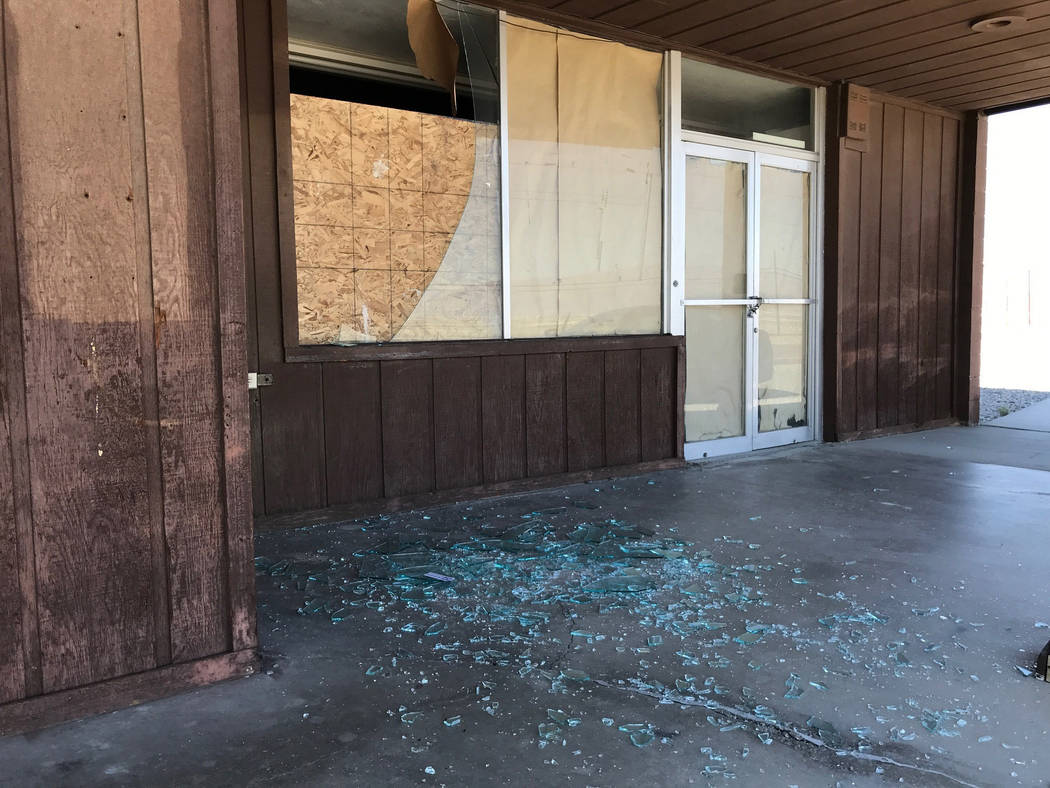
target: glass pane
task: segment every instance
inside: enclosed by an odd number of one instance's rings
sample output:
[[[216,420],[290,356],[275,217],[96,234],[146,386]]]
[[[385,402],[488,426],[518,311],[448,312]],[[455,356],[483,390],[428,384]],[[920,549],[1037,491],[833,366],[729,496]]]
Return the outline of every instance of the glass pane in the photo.
[[[813,89],[684,58],[682,62],[682,125],[684,129],[809,149],[813,149],[812,108]]]
[[[564,336],[659,333],[661,325],[662,238],[661,55],[511,17],[506,30],[508,89],[511,334],[515,337]]]
[[[764,165],[760,170],[759,243],[759,294],[764,298],[808,298],[810,250],[810,173],[784,169]]]
[[[686,308],[686,337],[687,357],[685,411],[686,442],[738,436],[745,434],[745,399],[743,395],[745,385],[744,306],[696,306]]]
[[[287,0],[288,33],[292,63],[316,67],[318,60],[330,70],[345,69],[349,72],[363,73],[363,62],[374,71],[384,71],[388,93],[391,81],[411,81],[425,90],[439,90],[436,84],[427,85],[417,67],[407,34],[405,3],[379,2],[372,0]],[[458,72],[460,77],[477,79],[480,70],[471,61],[472,47],[481,46],[494,55],[498,52],[498,17],[492,11],[453,0],[441,0],[438,10],[453,36],[460,45]],[[494,81],[493,69],[488,67],[490,81]]]
[[[690,156],[686,158],[685,299],[746,298],[747,222],[747,164]]]
[[[758,426],[760,433],[805,426],[807,422],[807,358],[808,354],[807,317],[808,305],[765,304],[760,309],[758,315]]]

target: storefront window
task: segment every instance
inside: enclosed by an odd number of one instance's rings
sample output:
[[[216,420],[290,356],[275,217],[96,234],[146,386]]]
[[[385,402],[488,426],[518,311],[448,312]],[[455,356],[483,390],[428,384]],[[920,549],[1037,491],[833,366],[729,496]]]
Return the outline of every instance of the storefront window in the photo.
[[[498,15],[461,2],[436,5],[461,54],[455,102],[445,89],[422,77],[409,46],[404,10],[352,0],[345,3],[289,0],[290,122],[298,344],[310,345],[661,333],[663,256],[662,151],[663,55],[511,17],[504,24],[506,63],[501,64]],[[501,184],[502,155],[507,157],[508,184]],[[507,80],[501,108],[499,74]],[[501,151],[500,122],[507,124]]]
[[[661,100],[662,55],[512,17],[507,22],[507,59],[511,332],[514,337],[598,335],[660,333],[661,327],[662,217]]]
[[[813,90],[773,79],[683,58],[682,63],[682,129],[813,150]]]
[[[365,3],[357,14],[341,4],[291,1],[289,7],[293,71],[290,110],[299,342],[305,345],[500,338],[503,334],[498,105],[498,24],[496,14],[464,5],[443,5],[445,20],[461,48],[456,115],[452,116],[452,97],[424,79],[413,65],[403,11]],[[434,114],[442,107],[449,115]]]

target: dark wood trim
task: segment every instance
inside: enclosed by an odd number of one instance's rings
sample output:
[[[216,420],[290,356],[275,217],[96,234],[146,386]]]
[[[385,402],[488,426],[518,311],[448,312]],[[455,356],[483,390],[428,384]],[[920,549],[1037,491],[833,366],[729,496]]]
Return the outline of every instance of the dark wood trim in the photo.
[[[287,0],[271,0],[270,6],[273,65],[273,119],[275,135],[274,139],[276,162],[275,174],[277,193],[277,232],[281,293],[282,337],[286,352],[299,347],[298,318],[298,298],[296,262],[290,103]]]
[[[23,733],[165,697],[198,687],[229,679],[248,676],[256,672],[259,660],[256,651],[248,649],[156,669],[16,702],[0,705],[0,736]]]
[[[954,406],[955,415],[962,423],[975,424],[979,421],[979,388],[984,226],[987,155],[987,118],[983,113],[971,112],[964,119],[960,157],[960,202],[957,271],[955,335]]]
[[[843,83],[837,83],[827,88],[824,151],[823,281],[822,360],[822,440],[837,441],[839,355],[838,350],[838,278],[840,240],[839,235],[839,207],[842,189],[839,176],[841,154],[840,130],[842,125],[843,96],[848,87]]]
[[[684,461],[685,425],[684,412],[686,392],[686,384],[687,362],[685,340],[684,336],[677,338],[680,340],[677,346],[676,361],[676,413],[675,417],[676,427],[675,431],[676,451],[677,460]]]
[[[924,423],[898,425],[866,430],[860,430],[840,434],[837,439],[840,442],[846,442],[928,430],[952,426],[959,426],[962,422],[955,418],[943,418]]]
[[[20,260],[17,241],[17,200],[14,186],[16,175],[12,136],[17,140],[17,109],[8,90],[7,63],[18,54],[6,38],[4,2],[0,0],[0,339],[3,343],[3,362],[0,366],[0,391],[5,401],[2,415],[9,420],[8,433],[11,469],[11,484],[15,517],[18,582],[21,599],[21,643],[24,665],[24,695],[36,695],[42,691],[41,648],[39,634],[37,584],[29,456],[24,336],[22,329]]]
[[[242,101],[238,8],[237,0],[208,0],[208,39],[209,81],[212,118],[212,151],[214,166],[214,197],[217,246],[216,265],[219,330],[219,353],[223,410],[224,485],[226,525],[226,556],[230,634],[227,646],[238,653],[257,645],[252,509],[251,448],[247,378],[247,313],[245,284],[246,184],[244,180],[243,153],[246,115]]]
[[[990,115],[1030,108],[1050,104],[1050,98],[1039,98],[1037,99],[1000,105],[990,108],[984,110],[986,115]]]
[[[253,176],[252,145],[248,78],[249,58],[244,17],[244,0],[238,0],[238,13],[241,21],[238,33],[238,43],[240,54],[240,77],[242,105],[245,109],[244,116],[245,131],[242,147],[243,178],[247,188],[244,203],[246,227],[245,234],[246,298],[248,369],[257,371],[259,363],[258,298],[256,288],[255,264],[257,251],[254,196],[255,184]],[[265,507],[263,477],[263,457],[261,440],[252,438],[251,443],[252,487],[252,502],[254,511],[262,511]],[[250,431],[253,437],[261,434],[261,407],[259,391],[249,391]]]
[[[669,335],[629,335],[617,336],[551,338],[403,343],[348,346],[300,346],[286,349],[286,361],[302,363],[424,359],[429,358],[448,358],[547,353],[582,352],[598,350],[641,349],[678,346],[684,343],[684,337]]]
[[[424,508],[464,501],[521,493],[546,488],[597,480],[628,477],[683,467],[687,464],[680,458],[630,464],[629,465],[555,474],[549,476],[519,479],[464,488],[382,499],[307,511],[265,516],[256,518],[256,530],[261,531],[296,528],[312,525],[342,522],[385,513]]]

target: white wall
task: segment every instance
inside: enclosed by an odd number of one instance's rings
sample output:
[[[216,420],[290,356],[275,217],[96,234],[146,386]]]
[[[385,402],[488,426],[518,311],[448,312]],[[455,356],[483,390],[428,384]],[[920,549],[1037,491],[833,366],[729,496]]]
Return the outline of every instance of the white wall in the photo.
[[[987,196],[985,237],[981,364],[981,387],[1050,390],[1050,105],[990,116],[989,120]]]

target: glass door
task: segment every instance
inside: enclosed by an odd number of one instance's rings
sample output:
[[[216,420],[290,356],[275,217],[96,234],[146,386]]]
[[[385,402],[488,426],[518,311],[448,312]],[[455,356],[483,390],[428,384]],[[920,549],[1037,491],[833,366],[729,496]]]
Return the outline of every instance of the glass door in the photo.
[[[685,228],[682,300],[686,341],[685,433],[687,459],[741,452],[812,439],[811,394],[811,359],[814,346],[811,284],[814,250],[812,215],[813,162],[755,152],[685,142]]]

